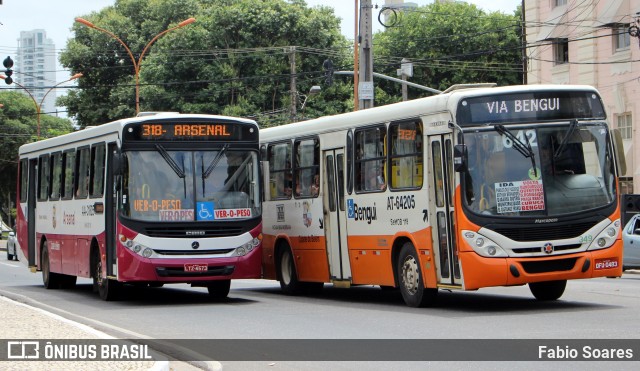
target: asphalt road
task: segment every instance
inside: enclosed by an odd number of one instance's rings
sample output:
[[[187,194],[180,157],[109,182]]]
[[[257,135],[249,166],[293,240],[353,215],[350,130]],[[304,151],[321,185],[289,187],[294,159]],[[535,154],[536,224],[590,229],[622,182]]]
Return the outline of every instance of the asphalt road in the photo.
[[[90,280],[79,280],[77,287],[69,290],[44,290],[40,273],[32,274],[20,263],[7,261],[4,252],[0,256],[0,295],[9,295],[122,338],[185,339],[240,339],[239,347],[256,345],[250,340],[271,339],[567,339],[640,339],[640,271],[628,271],[620,279],[571,280],[561,300],[550,302],[537,302],[526,286],[482,289],[476,292],[440,292],[438,305],[433,308],[410,308],[405,306],[398,292],[382,290],[372,286],[339,289],[327,284],[320,295],[293,297],[281,294],[277,282],[266,280],[242,280],[233,282],[229,298],[221,301],[212,301],[204,288],[192,288],[187,285],[168,285],[162,288],[127,288],[121,301],[105,302],[92,292]],[[362,367],[369,369],[395,369],[400,365],[396,362],[303,362],[265,359],[254,362],[222,362],[225,369],[350,369]],[[402,368],[420,369],[427,365],[432,368],[479,368],[467,362],[440,363],[434,362],[402,362]],[[480,365],[480,369],[499,369],[503,366],[513,369],[537,369],[542,363],[509,362],[501,363],[487,362]],[[616,369],[637,369],[638,362],[616,362]],[[603,368],[603,362],[580,362],[582,369]],[[464,355],[465,349],[456,349],[456,343],[445,351]],[[324,361],[332,361],[330,353]],[[560,363],[562,369],[569,363]]]

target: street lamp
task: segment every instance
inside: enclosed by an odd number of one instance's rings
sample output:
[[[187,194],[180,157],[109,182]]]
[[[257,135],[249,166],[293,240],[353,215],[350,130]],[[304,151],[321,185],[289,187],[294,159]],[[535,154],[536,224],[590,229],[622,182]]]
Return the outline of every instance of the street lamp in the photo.
[[[37,128],[37,140],[41,139],[40,138],[40,123],[41,107],[47,95],[53,90],[57,87],[62,84],[79,78],[84,75],[81,73],[77,73],[70,78],[64,81],[58,83],[52,87],[48,89],[44,95],[39,104],[37,101],[28,89],[19,83],[13,80],[12,83],[25,90],[34,103],[36,108]],[[0,79],[4,79],[7,78],[3,75],[0,75]]]
[[[139,82],[140,64],[148,48],[159,38],[169,32],[185,26],[196,21],[196,18],[190,18],[181,22],[177,25],[162,32],[155,36],[146,46],[145,46],[137,61],[127,44],[110,31],[97,26],[85,19],[78,17],[75,21],[102,32],[117,40],[126,50],[133,63],[135,76],[135,92],[136,110],[136,114],[139,113]]]
[[[317,94],[321,91],[321,87],[317,85],[315,85],[311,87],[307,95],[300,95],[304,97],[304,99],[303,103],[301,107],[301,111],[305,110],[304,109],[309,96]]]

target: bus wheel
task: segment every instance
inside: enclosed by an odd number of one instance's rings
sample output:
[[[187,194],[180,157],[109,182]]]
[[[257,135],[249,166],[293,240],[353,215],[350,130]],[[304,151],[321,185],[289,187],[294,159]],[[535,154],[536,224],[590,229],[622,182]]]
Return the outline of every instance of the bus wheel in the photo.
[[[429,306],[434,304],[437,296],[437,289],[424,288],[421,272],[419,260],[415,249],[410,242],[406,242],[402,247],[400,252],[397,269],[397,275],[400,281],[399,284],[401,293],[406,305],[413,307],[420,307]]]
[[[120,287],[119,283],[117,281],[106,278],[102,278],[102,270],[103,268],[101,260],[99,256],[98,250],[97,248],[93,250],[93,259],[91,259],[93,263],[92,272],[93,270],[93,289],[99,293],[100,298],[106,301],[112,301],[117,299],[118,294]]]
[[[552,281],[529,283],[530,292],[531,291],[535,298],[541,301],[549,301],[556,300],[561,297],[564,292],[566,286],[567,280],[560,280],[558,281]]]
[[[46,240],[43,244],[42,257],[42,262],[41,260],[42,268],[42,274],[44,286],[47,289],[55,289],[60,287],[60,276],[56,273],[51,272],[50,267],[50,261],[47,244]]]
[[[303,292],[303,285],[298,279],[292,253],[288,247],[285,247],[280,256],[279,265],[281,290],[288,295],[297,295]]]
[[[207,286],[208,291],[211,298],[216,299],[223,299],[227,297],[229,293],[231,280],[222,280],[210,282]]]

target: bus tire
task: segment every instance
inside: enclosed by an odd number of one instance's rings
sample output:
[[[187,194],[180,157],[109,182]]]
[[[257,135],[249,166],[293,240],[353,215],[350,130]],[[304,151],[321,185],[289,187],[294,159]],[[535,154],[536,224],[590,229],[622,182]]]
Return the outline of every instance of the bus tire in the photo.
[[[529,283],[530,290],[536,299],[542,301],[551,301],[556,300],[561,297],[564,292],[566,286],[567,280],[559,280],[557,281],[549,281],[541,282]]]
[[[397,276],[399,280],[399,285],[402,296],[407,306],[414,307],[418,307],[431,306],[435,303],[438,291],[436,289],[424,287],[420,265],[417,253],[411,242],[406,242],[401,249],[398,261],[397,272]]]
[[[43,241],[41,266],[43,282],[45,289],[56,289],[60,287],[61,282],[60,275],[51,271],[49,254],[48,251],[47,241]]]
[[[213,281],[207,284],[207,288],[210,298],[215,299],[222,299],[227,298],[230,290],[230,286],[231,280],[221,280],[219,281]]]
[[[120,285],[117,281],[106,278],[102,278],[102,263],[99,254],[99,249],[95,247],[92,251],[92,258],[91,260],[92,264],[93,288],[94,292],[97,291],[101,299],[105,301],[112,301],[117,300],[120,289]]]
[[[75,287],[77,280],[77,276],[67,275],[60,275],[60,287],[64,289],[71,289]]]
[[[298,295],[304,292],[304,286],[298,279],[292,253],[288,246],[281,251],[278,265],[279,273],[279,280],[282,292],[288,295]]]

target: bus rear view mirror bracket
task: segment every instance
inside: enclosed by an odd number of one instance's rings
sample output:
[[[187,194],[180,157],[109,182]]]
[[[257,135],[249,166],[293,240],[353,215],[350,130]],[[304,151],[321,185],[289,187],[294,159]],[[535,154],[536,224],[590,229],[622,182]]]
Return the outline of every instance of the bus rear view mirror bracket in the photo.
[[[465,172],[467,169],[468,159],[468,155],[467,146],[464,144],[455,144],[453,152],[454,170],[457,172]]]

